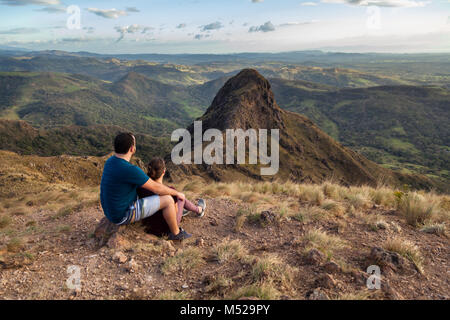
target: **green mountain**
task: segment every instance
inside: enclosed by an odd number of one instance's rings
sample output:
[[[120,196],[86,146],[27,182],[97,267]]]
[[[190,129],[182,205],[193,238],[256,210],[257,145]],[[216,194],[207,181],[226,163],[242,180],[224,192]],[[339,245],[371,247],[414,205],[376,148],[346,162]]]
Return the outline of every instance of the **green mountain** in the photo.
[[[25,121],[9,120],[4,120],[0,119],[0,149],[7,150],[26,155],[54,156],[64,154],[68,155],[87,156],[103,156],[113,152],[113,141],[115,136],[126,129],[115,126],[98,125],[83,127],[73,125],[49,129],[37,129],[33,127]],[[170,152],[170,143],[169,138],[157,138],[142,134],[136,134],[137,146],[137,156],[146,162],[155,156],[160,156]]]
[[[1,72],[0,77],[0,117],[5,119],[26,120],[34,126],[50,128],[57,126],[75,125],[84,126],[103,124],[104,125],[117,125],[133,131],[159,136],[170,134],[175,129],[186,125],[202,113],[207,103],[199,97],[193,96],[188,88],[182,88],[157,82],[137,73],[129,73],[115,83],[110,83],[85,76],[53,73]]]
[[[278,105],[271,89],[271,83],[254,69],[244,69],[237,75],[226,82],[216,95],[211,105],[200,119],[204,130],[213,128],[221,131],[226,141],[225,130],[230,129],[280,129],[279,154],[279,170],[276,175],[268,176],[262,176],[260,172],[262,165],[235,164],[231,165],[193,165],[185,164],[179,165],[169,164],[169,176],[173,179],[194,174],[221,181],[230,181],[254,179],[259,180],[269,180],[278,179],[282,181],[291,180],[299,182],[307,182],[318,183],[328,179],[334,179],[345,185],[357,185],[364,184],[375,185],[379,182],[384,182],[395,185],[406,183],[418,188],[429,188],[434,186],[433,182],[425,177],[416,175],[400,174],[384,168],[367,159],[354,151],[341,145],[320,129],[309,119],[299,114],[281,109]],[[192,124],[188,129],[192,134],[194,130]],[[205,142],[204,147],[209,144]]]
[[[355,150],[359,151],[370,159],[387,167],[408,172],[418,172],[445,179],[450,179],[450,103],[450,90],[437,87],[399,86],[384,86],[368,88],[348,89],[331,89],[324,86],[309,85],[302,82],[277,79],[271,79],[275,96],[280,106],[285,109],[306,115],[332,137]]]

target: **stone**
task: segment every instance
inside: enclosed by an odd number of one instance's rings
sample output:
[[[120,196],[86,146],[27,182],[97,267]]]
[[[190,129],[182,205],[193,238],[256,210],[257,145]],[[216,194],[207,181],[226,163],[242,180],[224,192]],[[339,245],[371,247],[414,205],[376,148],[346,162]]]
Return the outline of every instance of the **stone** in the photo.
[[[319,288],[317,288],[312,291],[311,291],[306,294],[306,298],[309,300],[330,300],[329,296]]]
[[[328,273],[332,274],[336,274],[342,271],[340,267],[336,262],[332,261],[330,261],[324,265],[324,270]]]
[[[120,227],[116,225],[111,222],[105,217],[103,217],[97,226],[94,232],[94,237],[97,241],[100,246],[104,246],[108,241],[111,236],[116,233],[117,233]]]
[[[113,259],[114,261],[122,264],[126,262],[128,260],[127,256],[123,253],[119,251],[114,254]]]
[[[405,269],[406,264],[407,264],[405,259],[397,253],[393,252],[386,251],[385,249],[377,247],[373,247],[368,258],[368,261],[370,264],[377,265],[385,272],[394,271],[394,272]]]
[[[137,271],[138,267],[138,265],[136,261],[135,261],[132,257],[128,263],[127,263],[125,267],[126,271],[127,271],[131,273],[133,273]]]
[[[200,247],[204,247],[205,243],[203,239],[201,238],[200,238],[196,240],[196,246]]]
[[[171,253],[175,253],[176,249],[175,248],[173,245],[172,241],[168,240],[163,240],[162,239],[161,244],[163,251],[164,251],[170,254]]]
[[[114,233],[109,239],[106,244],[107,247],[113,249],[121,249],[128,248],[130,245],[128,241],[121,235],[117,233]]]
[[[306,263],[312,265],[320,265],[324,259],[324,255],[319,251],[316,249],[311,249],[307,254],[305,260]]]
[[[261,222],[263,225],[267,225],[272,223],[276,221],[276,214],[270,211],[262,211],[260,215]]]

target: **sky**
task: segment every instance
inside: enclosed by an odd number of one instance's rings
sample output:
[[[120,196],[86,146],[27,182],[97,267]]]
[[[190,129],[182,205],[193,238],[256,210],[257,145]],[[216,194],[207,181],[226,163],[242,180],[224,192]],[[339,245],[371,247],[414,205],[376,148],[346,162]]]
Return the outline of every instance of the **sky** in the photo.
[[[0,0],[0,46],[18,47],[35,50],[46,50],[85,51],[102,53],[217,53],[258,52],[276,52],[320,49],[327,51],[360,52],[450,52],[450,0],[154,0],[138,1],[94,0],[88,1],[66,0]]]

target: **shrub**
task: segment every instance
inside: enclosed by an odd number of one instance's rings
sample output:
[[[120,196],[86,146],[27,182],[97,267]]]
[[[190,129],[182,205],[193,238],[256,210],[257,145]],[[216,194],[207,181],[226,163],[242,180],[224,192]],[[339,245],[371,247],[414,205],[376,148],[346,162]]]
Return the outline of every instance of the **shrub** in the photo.
[[[431,218],[435,210],[435,203],[427,201],[424,197],[416,193],[406,193],[401,199],[399,203],[399,210],[401,214],[410,225],[415,226],[422,224],[427,220]]]

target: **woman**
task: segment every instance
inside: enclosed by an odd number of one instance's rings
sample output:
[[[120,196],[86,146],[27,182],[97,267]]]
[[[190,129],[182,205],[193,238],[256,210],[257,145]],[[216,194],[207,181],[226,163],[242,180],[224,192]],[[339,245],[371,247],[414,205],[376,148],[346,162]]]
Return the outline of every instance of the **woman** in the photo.
[[[203,217],[205,213],[206,205],[206,201],[203,199],[199,199],[196,205],[187,199],[183,200],[174,197],[175,202],[175,206],[177,213],[177,221],[179,225],[183,216],[187,216],[190,212],[194,212],[199,217]],[[163,184],[163,180],[166,172],[166,168],[164,160],[161,158],[154,158],[147,164],[147,174],[150,178],[156,182]],[[146,224],[150,232],[157,235],[164,234],[164,230],[166,225],[164,221],[159,221],[158,216],[160,215],[156,215],[153,219],[147,219]],[[150,191],[141,188],[137,190],[139,198],[146,197],[153,195]]]

